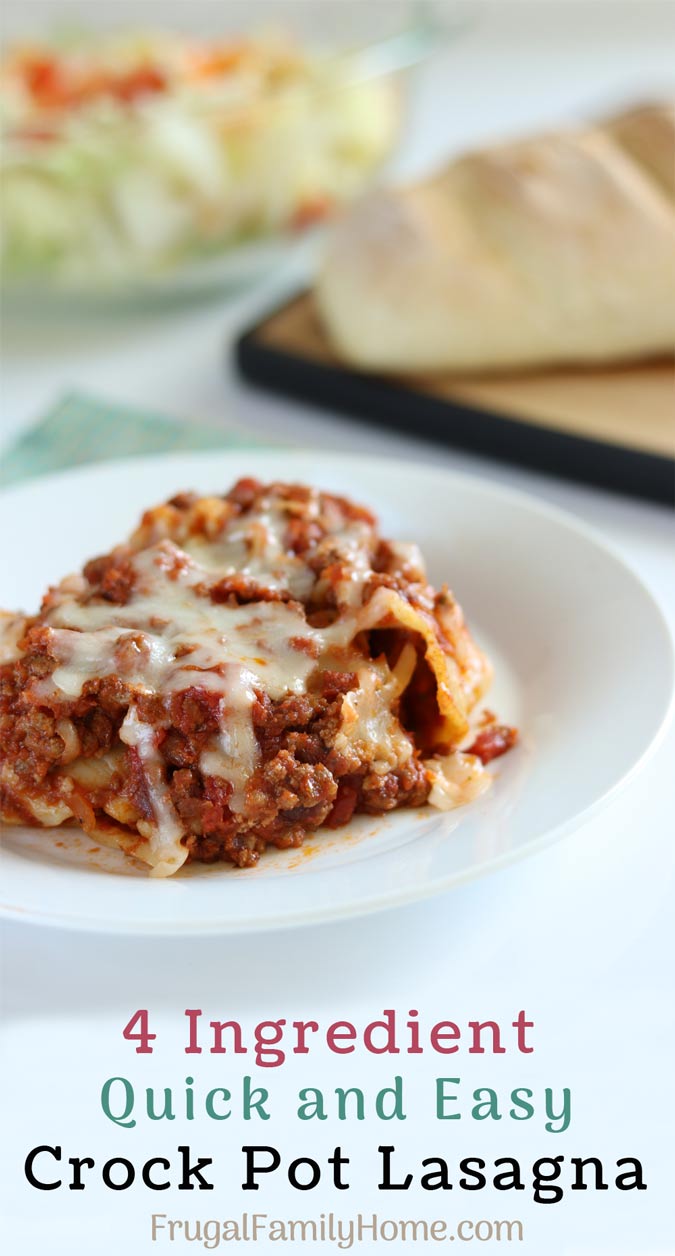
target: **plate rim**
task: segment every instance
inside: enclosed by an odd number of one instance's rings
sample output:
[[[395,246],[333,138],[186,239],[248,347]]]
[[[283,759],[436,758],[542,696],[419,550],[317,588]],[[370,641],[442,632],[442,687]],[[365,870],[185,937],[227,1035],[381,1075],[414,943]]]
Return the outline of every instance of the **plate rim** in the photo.
[[[582,827],[609,803],[635,778],[665,739],[675,708],[675,645],[669,623],[656,597],[636,572],[595,527],[536,494],[504,484],[485,476],[396,457],[313,449],[309,447],[268,448],[258,447],[145,455],[107,460],[30,478],[0,489],[0,503],[38,491],[45,482],[63,487],[101,473],[123,474],[126,469],[164,466],[189,471],[191,464],[215,464],[216,460],[286,461],[304,458],[345,465],[369,466],[385,476],[388,468],[437,481],[457,481],[472,492],[478,492],[541,515],[590,544],[632,581],[652,616],[667,653],[668,674],[662,707],[650,739],[633,763],[597,797],[579,811],[526,843],[456,872],[407,888],[396,888],[355,902],[317,908],[294,909],[292,914],[239,918],[231,925],[226,916],[216,919],[163,922],[44,912],[0,901],[0,916],[6,920],[81,933],[157,937],[207,937],[255,934],[310,927],[363,917],[426,900],[497,871],[537,853]]]

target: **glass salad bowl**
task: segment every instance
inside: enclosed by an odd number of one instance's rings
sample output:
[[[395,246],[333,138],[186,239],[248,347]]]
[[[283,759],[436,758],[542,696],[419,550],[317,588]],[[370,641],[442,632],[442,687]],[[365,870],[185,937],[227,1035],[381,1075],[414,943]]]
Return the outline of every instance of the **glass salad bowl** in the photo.
[[[431,54],[441,33],[434,7],[412,3],[311,2],[168,3],[162,6],[163,27],[157,28],[157,5],[136,1],[114,5],[114,27],[90,1],[65,8],[63,24],[55,25],[53,0],[42,8],[34,1],[29,10],[35,26],[8,35],[0,63],[0,172],[3,184],[1,252],[4,289],[11,294],[157,295],[242,284],[275,265],[299,236],[359,193],[392,152],[400,130],[405,94],[404,72]]]

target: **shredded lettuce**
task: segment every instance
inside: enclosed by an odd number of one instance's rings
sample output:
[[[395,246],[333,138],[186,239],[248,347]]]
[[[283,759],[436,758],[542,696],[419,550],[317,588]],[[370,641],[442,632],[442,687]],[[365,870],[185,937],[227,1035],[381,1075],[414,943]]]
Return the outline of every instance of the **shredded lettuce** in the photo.
[[[77,107],[42,112],[17,87],[17,72],[4,69],[1,83],[3,212],[0,246],[4,275],[10,279],[44,277],[90,284],[156,275],[204,253],[234,247],[240,240],[276,234],[354,196],[391,146],[397,126],[397,101],[393,85],[387,80],[355,81],[345,62],[313,62],[306,58],[297,61],[273,91],[250,71],[217,75],[200,84],[167,73],[167,87],[128,102],[101,95]],[[178,64],[176,44],[158,46],[146,35],[124,48],[126,57],[163,58],[166,64]]]

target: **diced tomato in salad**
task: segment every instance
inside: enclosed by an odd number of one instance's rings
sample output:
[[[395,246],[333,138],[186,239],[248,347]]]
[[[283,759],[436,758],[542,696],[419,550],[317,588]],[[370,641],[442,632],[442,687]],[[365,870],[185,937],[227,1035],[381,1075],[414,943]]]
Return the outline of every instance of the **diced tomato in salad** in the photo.
[[[166,75],[157,67],[149,63],[121,73],[101,70],[84,72],[71,69],[64,63],[55,58],[39,57],[29,57],[23,62],[22,71],[25,83],[36,104],[44,109],[58,109],[86,103],[98,98],[107,97],[126,103],[132,103],[142,96],[165,91],[167,86]]]
[[[292,229],[301,231],[307,227],[324,220],[331,212],[333,205],[331,198],[325,195],[317,195],[312,198],[302,201],[295,210],[291,222]]]
[[[192,50],[188,56],[186,73],[188,77],[195,79],[217,77],[231,72],[238,68],[250,53],[250,48],[243,43],[233,43],[213,48],[206,47]]]

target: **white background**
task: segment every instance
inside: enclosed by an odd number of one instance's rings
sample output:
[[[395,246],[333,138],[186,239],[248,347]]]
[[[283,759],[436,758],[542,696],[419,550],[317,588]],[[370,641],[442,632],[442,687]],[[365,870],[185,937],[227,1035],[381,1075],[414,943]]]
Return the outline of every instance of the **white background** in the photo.
[[[9,1253],[102,1253],[204,1250],[196,1245],[149,1245],[148,1219],[153,1209],[178,1217],[238,1216],[243,1205],[283,1217],[376,1210],[383,1216],[523,1218],[527,1241],[518,1248],[536,1256],[644,1256],[675,1251],[675,1210],[672,1205],[673,993],[675,851],[673,841],[673,734],[637,778],[601,816],[556,847],[429,903],[349,924],[261,938],[181,942],[93,938],[15,926],[4,929],[4,1185]],[[321,447],[386,452],[475,471],[561,504],[598,528],[640,574],[675,624],[675,582],[671,520],[667,511],[379,432],[245,389],[225,360],[234,333],[298,280],[304,259],[296,259],[287,273],[239,299],[118,320],[4,326],[3,440],[8,441],[67,388],[75,387],[281,441]],[[469,140],[574,117],[671,87],[675,9],[668,3],[573,3],[494,3],[461,41],[441,55],[420,81],[399,168],[411,173]],[[118,1130],[98,1113],[98,1091],[106,1077],[121,1073],[144,1085],[177,1087],[190,1071],[199,1084],[235,1086],[243,1071],[240,1059],[204,1056],[188,1069],[180,1049],[183,1009],[203,1007],[204,1019],[298,1017],[366,1022],[387,1006],[420,1009],[422,1020],[512,1019],[522,1007],[536,1023],[534,1056],[450,1057],[451,1069],[430,1054],[396,1064],[408,1085],[408,1121],[398,1128],[376,1122],[302,1125],[288,1116],[299,1085],[386,1085],[397,1068],[388,1060],[317,1057],[268,1071],[274,1117],[266,1127],[201,1121]],[[645,1161],[647,1194],[571,1194],[554,1208],[535,1205],[530,1192],[427,1195],[417,1189],[387,1197],[377,1192],[374,1153],[379,1141],[395,1143],[412,1170],[423,1156],[517,1155],[525,1165],[542,1155],[636,1155]],[[37,1142],[61,1142],[67,1155],[166,1155],[183,1140],[215,1160],[224,1192],[148,1196],[141,1188],[116,1195],[94,1185],[83,1193],[34,1193],[22,1182],[22,1156]],[[567,1135],[548,1135],[538,1112],[529,1124],[454,1122],[438,1125],[432,1120],[432,1081],[439,1071],[504,1091],[515,1085],[572,1089],[573,1119]],[[339,1142],[352,1158],[353,1187],[340,1195],[325,1187],[299,1195],[277,1178],[257,1198],[239,1193],[241,1143],[272,1141],[286,1156],[322,1154]],[[141,1060],[121,1037],[122,1025],[139,1006],[149,1006],[158,1037],[156,1055]],[[24,12],[57,7],[27,3]],[[510,1250],[487,1242],[475,1250]],[[402,1244],[377,1244],[396,1253]]]

